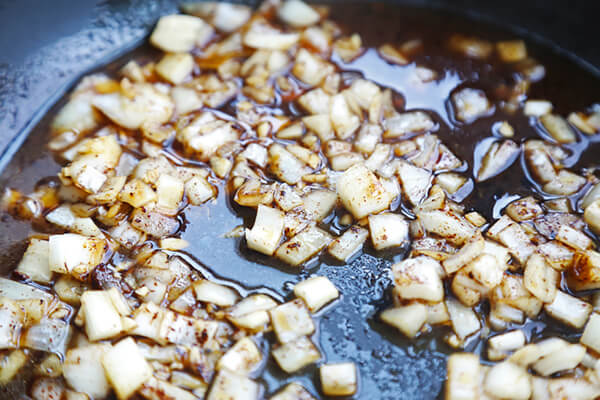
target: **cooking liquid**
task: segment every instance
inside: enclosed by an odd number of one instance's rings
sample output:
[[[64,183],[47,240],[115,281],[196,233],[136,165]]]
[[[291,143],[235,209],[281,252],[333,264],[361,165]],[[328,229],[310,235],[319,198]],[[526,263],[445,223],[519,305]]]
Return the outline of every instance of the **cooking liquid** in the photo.
[[[329,277],[343,296],[316,316],[318,328],[314,338],[326,361],[355,361],[360,372],[359,398],[434,398],[440,395],[445,377],[445,355],[452,351],[442,339],[448,328],[438,327],[414,340],[405,339],[398,331],[383,324],[377,318],[378,312],[391,305],[389,266],[404,257],[409,249],[401,249],[391,252],[374,252],[367,243],[363,254],[349,265],[342,265],[325,256],[312,261],[304,268],[289,267],[272,258],[248,250],[243,240],[222,237],[238,225],[252,226],[254,211],[233,204],[231,195],[221,183],[217,201],[198,207],[187,207],[180,233],[191,245],[181,253],[188,262],[209,276],[233,283],[243,294],[258,291],[269,294],[280,300],[289,299],[293,285],[316,272]],[[345,32],[360,32],[366,51],[362,56],[347,64],[337,59],[340,68],[348,77],[358,74],[394,90],[396,106],[401,110],[424,109],[440,124],[435,134],[465,163],[462,171],[472,177],[485,152],[481,148],[492,137],[498,137],[493,128],[494,122],[506,120],[515,128],[515,142],[541,135],[539,128],[520,112],[509,114],[497,106],[502,97],[502,86],[511,86],[517,78],[514,69],[492,57],[486,61],[468,59],[447,50],[446,40],[453,33],[471,34],[487,40],[507,40],[517,38],[506,31],[444,13],[409,8],[362,4],[346,4],[332,7],[331,19],[343,25]],[[532,43],[527,43],[528,53],[546,67],[546,78],[530,87],[529,98],[550,99],[559,115],[584,109],[599,99],[600,79],[572,62]],[[64,99],[36,126],[1,177],[2,186],[17,188],[27,193],[32,191],[42,176],[56,176],[61,167],[46,149],[49,132],[48,126]],[[467,211],[476,210],[490,220],[516,195],[540,194],[535,184],[524,171],[522,160],[518,160],[500,175],[485,182],[475,184],[461,196]],[[48,225],[36,226],[2,213],[3,234],[0,238],[0,259],[4,274],[9,275],[18,262],[26,246],[26,238],[36,230],[49,233]],[[453,116],[449,96],[454,90],[465,86],[483,89],[492,103],[496,104],[494,113],[469,124],[458,123]],[[292,376],[284,374],[269,357],[262,378],[267,393],[272,393],[290,381],[298,381],[315,394],[319,392],[317,366],[313,365]],[[403,66],[392,65],[380,58],[375,49],[382,43],[402,43],[414,39],[423,40],[423,50],[412,58],[413,63]],[[572,155],[568,166],[576,171],[597,166],[598,138],[579,135],[577,144],[564,146]],[[552,333],[576,340],[577,333],[551,321],[542,314],[541,319],[526,322],[524,327],[531,339]],[[131,58],[143,63],[159,56],[157,51],[146,45],[98,70],[114,73]],[[438,79],[428,83],[414,82],[416,64],[437,71]],[[13,398],[24,390],[27,380],[20,380],[0,390],[0,398]],[[273,112],[301,114],[298,107],[284,99]],[[468,342],[467,351],[483,351],[482,342],[476,339]],[[176,145],[167,148],[176,158],[186,162]],[[337,233],[339,212],[335,212],[329,230]],[[230,104],[221,110],[235,117],[234,107]],[[489,307],[484,302],[479,308],[482,312]],[[268,342],[273,342],[272,334],[267,334]],[[101,275],[96,284],[103,284]]]

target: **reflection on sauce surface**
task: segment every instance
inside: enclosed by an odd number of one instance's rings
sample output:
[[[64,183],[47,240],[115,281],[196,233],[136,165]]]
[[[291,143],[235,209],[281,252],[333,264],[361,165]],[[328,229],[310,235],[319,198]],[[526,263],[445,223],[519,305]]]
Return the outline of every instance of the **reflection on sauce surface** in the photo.
[[[292,285],[317,271],[331,279],[344,295],[332,309],[322,314],[319,322],[320,348],[328,361],[353,360],[361,370],[360,398],[397,398],[399,386],[404,398],[434,398],[440,392],[445,375],[445,355],[450,349],[441,339],[445,331],[436,329],[435,333],[422,335],[415,341],[406,340],[396,331],[383,325],[376,317],[377,312],[389,305],[389,265],[404,255],[403,251],[381,255],[367,246],[363,255],[346,267],[323,257],[301,270],[283,265],[273,259],[248,250],[242,240],[222,237],[238,225],[251,226],[251,214],[230,201],[231,194],[220,186],[219,198],[212,204],[186,210],[180,236],[191,243],[184,252],[187,260],[217,277],[237,282],[246,290],[259,289],[280,299],[288,298]],[[349,32],[361,32],[365,46],[376,46],[383,42],[404,42],[410,39],[422,38],[424,51],[406,66],[391,65],[382,59],[374,48],[370,48],[358,58],[347,64],[338,59],[339,67],[351,75],[353,70],[369,79],[394,90],[396,106],[401,110],[426,110],[439,125],[436,135],[465,163],[464,170],[470,177],[479,168],[481,158],[495,133],[493,126],[497,121],[508,120],[515,130],[514,140],[519,143],[525,139],[545,135],[541,128],[520,113],[509,114],[497,106],[492,114],[468,124],[460,123],[453,115],[448,96],[465,85],[483,89],[494,105],[503,98],[502,86],[514,83],[514,72],[500,62],[465,59],[447,51],[443,40],[456,32],[474,34],[487,39],[511,39],[513,35],[456,17],[411,9],[361,5],[346,5],[333,7],[332,19],[342,22]],[[529,97],[550,99],[559,113],[583,109],[599,99],[600,80],[572,63],[528,43],[529,52],[546,67],[546,78],[530,87]],[[488,218],[498,218],[500,210],[518,195],[541,194],[538,185],[524,173],[524,160],[517,160],[502,174],[485,182],[473,185],[470,193],[461,193],[467,210],[476,210]],[[41,175],[54,175],[61,169],[45,149],[51,112],[33,131],[11,164],[1,175],[5,185],[31,191]],[[5,274],[15,266],[24,249],[23,239],[32,231],[29,224],[3,215],[3,232],[0,243]],[[595,167],[600,146],[594,142],[597,138],[579,134],[577,143],[563,146],[570,154],[564,165],[575,170]],[[556,332],[561,336],[576,336],[573,332],[543,319],[535,322],[526,322],[525,328],[532,339]],[[291,378],[284,375],[270,358],[263,380],[269,393]],[[429,67],[438,73],[438,78],[430,82],[414,81],[416,65]],[[314,392],[317,369],[313,364],[297,379]],[[144,47],[122,58],[146,60],[156,52]],[[481,343],[473,342],[465,348],[470,351],[481,351]],[[117,61],[107,67],[116,71],[124,63]],[[293,105],[281,104],[281,110],[294,109]],[[578,198],[571,200],[576,207]]]

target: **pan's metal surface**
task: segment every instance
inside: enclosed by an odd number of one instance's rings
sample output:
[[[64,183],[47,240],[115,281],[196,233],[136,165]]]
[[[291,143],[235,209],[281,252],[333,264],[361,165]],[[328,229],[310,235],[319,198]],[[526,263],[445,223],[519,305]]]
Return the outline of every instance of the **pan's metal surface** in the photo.
[[[167,0],[151,2],[140,0],[124,0],[101,2],[89,0],[74,2],[64,0],[52,2],[52,12],[46,12],[51,3],[36,0],[6,1],[0,7],[0,130],[0,149],[6,149],[0,161],[0,187],[8,183],[30,189],[36,177],[51,175],[59,170],[44,152],[44,127],[48,120],[42,117],[81,74],[116,57],[139,44],[158,16],[177,10],[175,2]],[[191,215],[186,234],[195,239],[189,253],[219,276],[238,280],[249,289],[265,283],[271,289],[283,295],[289,292],[290,285],[316,270],[332,279],[344,295],[336,305],[323,313],[319,320],[320,347],[329,361],[351,360],[356,362],[360,370],[360,399],[431,399],[439,396],[445,375],[445,357],[443,348],[438,348],[428,338],[416,343],[410,343],[378,322],[375,315],[385,301],[390,261],[366,254],[347,267],[323,264],[298,275],[292,271],[264,266],[265,259],[254,259],[235,241],[225,241],[219,236],[241,222],[241,217],[228,208],[223,198],[218,205],[211,206],[209,212]],[[587,65],[588,72],[600,63],[600,55],[582,41],[593,37],[586,24],[574,24],[590,12],[594,2],[579,2],[580,6],[571,6],[570,14],[563,14],[562,2],[547,2],[539,9],[533,2],[523,5],[516,1],[484,2],[462,0],[452,3],[452,7],[518,25],[549,37],[580,54],[593,65]],[[22,240],[29,232],[29,224],[6,219],[0,232],[0,269],[14,267],[14,260],[22,253]],[[310,368],[300,376],[286,377],[270,364],[264,382],[269,394],[288,381],[299,380],[315,394],[316,368]],[[548,30],[549,20],[558,19],[562,14],[567,21],[562,32]],[[440,7],[448,4],[441,1],[411,1],[410,4]],[[0,392],[0,398],[16,398],[15,392]],[[518,9],[524,10],[514,17],[513,12]]]

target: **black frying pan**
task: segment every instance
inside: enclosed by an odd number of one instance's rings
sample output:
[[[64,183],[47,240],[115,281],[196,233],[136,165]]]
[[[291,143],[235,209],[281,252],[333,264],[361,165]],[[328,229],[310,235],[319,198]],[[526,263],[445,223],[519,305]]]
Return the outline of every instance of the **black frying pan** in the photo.
[[[8,184],[30,190],[40,176],[54,174],[58,169],[44,150],[48,118],[42,117],[82,74],[108,63],[108,68],[117,69],[123,62],[110,62],[137,46],[149,31],[158,16],[176,11],[176,1],[117,0],[113,1],[71,0],[4,0],[0,4],[0,149],[5,150],[0,160],[0,187]],[[406,341],[399,334],[384,327],[376,318],[377,312],[388,302],[386,292],[390,283],[387,268],[391,261],[366,254],[349,266],[323,265],[318,272],[329,276],[344,294],[343,298],[320,318],[319,332],[321,349],[329,361],[354,360],[357,364],[361,375],[359,399],[426,399],[439,397],[445,376],[445,353],[450,350],[429,334],[415,342]],[[475,0],[445,1],[412,0],[404,2],[412,5],[448,9],[453,13],[470,15],[470,19],[453,21],[477,31],[476,19],[512,27],[508,36],[524,36],[554,52],[562,53],[578,66],[550,57],[548,69],[561,69],[549,96],[560,92],[587,93],[587,97],[565,95],[564,106],[583,107],[599,100],[600,53],[597,46],[596,16],[599,8],[594,1],[565,2],[561,1],[529,2],[510,0],[483,2]],[[240,222],[240,215],[233,213],[222,202],[211,211],[214,223],[207,223],[203,216],[190,217],[189,233],[195,239],[191,252],[219,277],[234,279],[249,288],[265,285],[284,297],[288,293],[290,284],[316,270],[312,269],[301,274],[274,266],[263,266],[266,260],[249,256],[237,242],[217,237]],[[14,267],[24,248],[23,241],[30,231],[29,224],[4,218],[0,238],[0,270],[5,273]],[[403,12],[390,2],[384,6],[353,8],[353,20],[365,29],[385,17],[385,24],[379,24],[379,31],[400,32]],[[299,380],[314,393],[318,393],[316,368],[309,368],[302,376],[287,377],[270,365],[263,381],[269,394],[288,381]],[[19,389],[17,384],[9,391],[0,389],[0,398],[15,398]],[[248,257],[246,261],[240,262],[239,252]],[[439,25],[432,23],[428,30],[438,29]]]

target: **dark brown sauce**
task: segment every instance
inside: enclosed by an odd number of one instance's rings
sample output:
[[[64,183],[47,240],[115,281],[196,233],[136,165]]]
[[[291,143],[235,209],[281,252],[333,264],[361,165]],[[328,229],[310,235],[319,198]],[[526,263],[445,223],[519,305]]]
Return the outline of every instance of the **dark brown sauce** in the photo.
[[[222,186],[216,203],[186,210],[181,236],[191,244],[183,253],[187,260],[206,274],[236,282],[242,293],[256,288],[282,299],[288,297],[293,284],[315,272],[328,276],[344,294],[342,298],[319,314],[319,328],[315,338],[327,361],[355,360],[360,370],[360,398],[436,398],[440,392],[445,375],[445,355],[451,349],[440,339],[446,331],[439,327],[411,342],[377,320],[377,312],[390,304],[388,289],[391,283],[388,270],[392,260],[402,257],[403,251],[382,255],[366,246],[365,253],[357,260],[346,266],[337,264],[325,257],[312,262],[304,269],[290,268],[273,259],[248,250],[242,240],[222,237],[239,224],[251,225],[253,213],[234,204]],[[425,109],[440,124],[436,134],[469,167],[465,171],[472,176],[473,166],[477,164],[476,149],[485,138],[493,137],[493,123],[506,120],[514,126],[516,142],[540,135],[538,128],[521,114],[510,115],[498,108],[493,114],[467,125],[454,121],[447,97],[462,84],[484,89],[492,102],[498,101],[497,90],[500,85],[514,83],[514,71],[497,60],[479,61],[461,57],[447,50],[444,40],[454,33],[472,34],[490,40],[515,38],[506,31],[454,16],[425,10],[377,5],[346,4],[333,7],[331,17],[342,24],[348,32],[360,32],[365,46],[374,47],[384,42],[401,43],[411,39],[422,39],[425,48],[413,63],[403,67],[387,64],[371,49],[350,64],[339,63],[340,68],[359,72],[367,78],[395,90],[404,109]],[[589,72],[541,47],[528,43],[528,52],[546,67],[546,77],[531,87],[529,97],[551,100],[560,114],[584,109],[599,100],[600,79]],[[60,168],[46,149],[49,122],[63,99],[33,130],[1,177],[2,185],[17,188],[27,193],[32,191],[41,176],[54,176]],[[517,161],[500,176],[476,185],[464,202],[468,210],[476,210],[488,218],[495,217],[511,196],[538,193],[536,186],[523,172],[522,163]],[[3,214],[3,233],[0,237],[0,260],[3,274],[8,274],[16,265],[25,247],[24,240],[33,230],[28,222],[17,220]],[[272,393],[289,381],[296,380],[318,394],[317,368],[314,364],[295,376],[286,376],[269,357],[262,379],[268,393]],[[571,166],[577,170],[597,166],[600,147],[594,140],[579,134],[579,143],[572,146]],[[533,339],[552,332],[569,339],[577,335],[542,317],[540,321],[528,321],[524,327]],[[99,70],[115,72],[131,57],[141,61],[153,59],[158,54],[146,45]],[[440,79],[417,87],[409,79],[416,64],[436,70]],[[0,389],[0,398],[14,398],[14,393],[22,391],[22,383],[17,382],[14,389]],[[472,351],[481,351],[481,341],[472,341],[466,348]],[[298,108],[285,103],[280,106],[284,111],[298,113]],[[224,107],[223,112],[231,112],[232,107]]]

